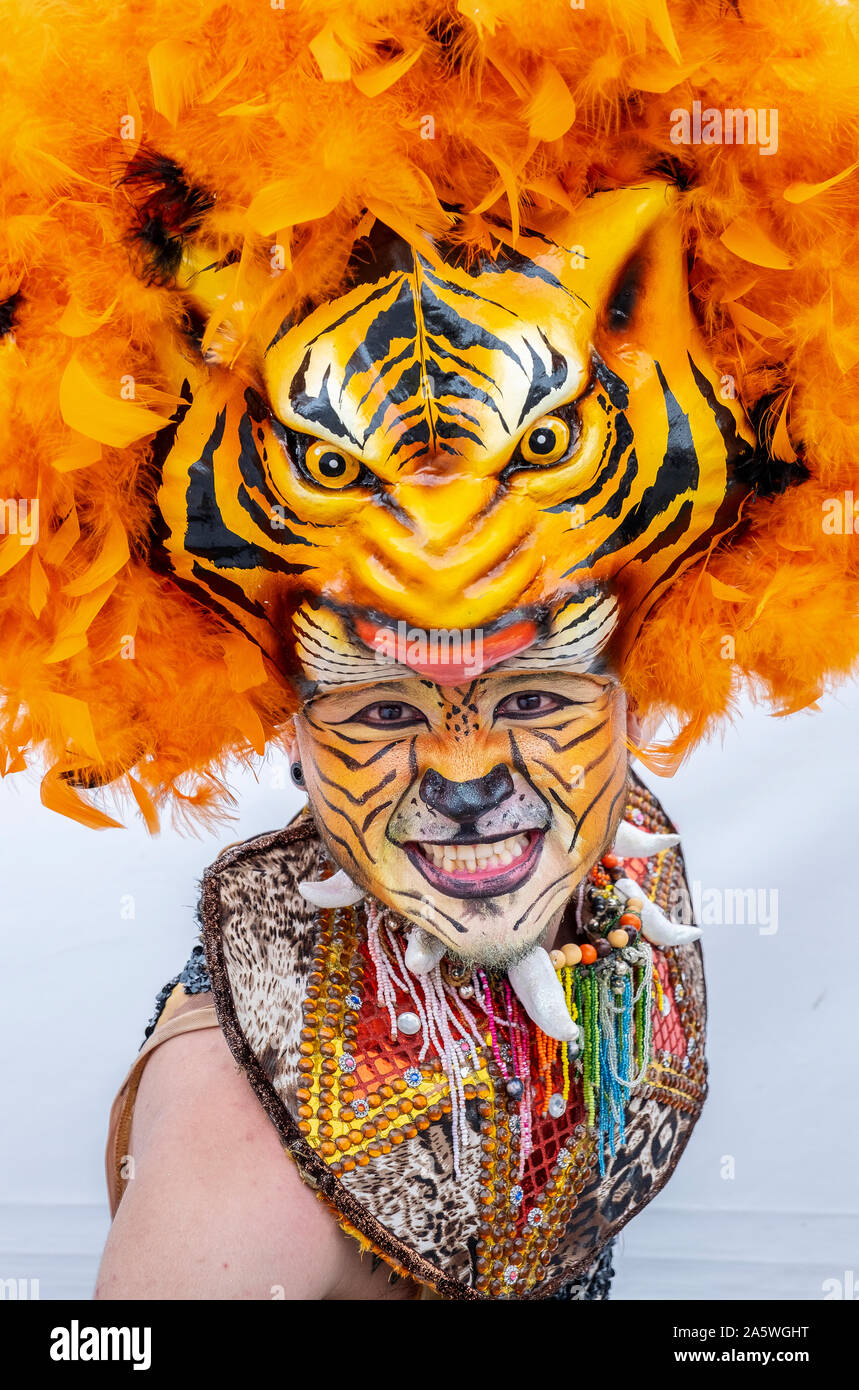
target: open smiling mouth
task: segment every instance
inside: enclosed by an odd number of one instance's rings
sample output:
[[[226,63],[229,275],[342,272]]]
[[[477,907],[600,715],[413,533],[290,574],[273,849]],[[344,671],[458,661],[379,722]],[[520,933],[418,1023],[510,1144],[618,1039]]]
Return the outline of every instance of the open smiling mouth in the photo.
[[[542,848],[544,831],[533,829],[510,836],[466,844],[458,843],[409,842],[403,846],[405,853],[432,886],[452,897],[487,897],[513,892],[530,877],[536,867]]]

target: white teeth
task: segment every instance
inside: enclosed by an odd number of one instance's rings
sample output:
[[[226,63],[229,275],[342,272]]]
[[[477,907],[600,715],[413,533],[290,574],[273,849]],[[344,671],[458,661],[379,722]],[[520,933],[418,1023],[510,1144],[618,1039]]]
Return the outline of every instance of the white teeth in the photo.
[[[431,842],[421,842],[420,847],[425,856],[436,866],[449,873],[474,873],[488,869],[503,868],[520,859],[528,848],[529,838],[527,834],[518,834],[497,842],[472,844],[439,844]]]

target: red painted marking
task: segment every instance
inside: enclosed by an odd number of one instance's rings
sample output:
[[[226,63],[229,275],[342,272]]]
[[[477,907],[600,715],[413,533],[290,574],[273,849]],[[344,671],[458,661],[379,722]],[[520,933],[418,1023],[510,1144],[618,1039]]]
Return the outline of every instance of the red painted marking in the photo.
[[[448,685],[479,676],[500,662],[516,655],[533,644],[539,634],[534,620],[522,620],[484,636],[480,645],[475,642],[473,631],[468,630],[468,639],[459,645],[471,654],[469,659],[456,661],[451,659],[421,661],[409,654],[410,642],[401,643],[397,641],[397,632],[392,628],[379,627],[366,619],[355,619],[355,631],[365,645],[374,650],[395,651],[399,662],[407,666],[418,674],[441,685]]]

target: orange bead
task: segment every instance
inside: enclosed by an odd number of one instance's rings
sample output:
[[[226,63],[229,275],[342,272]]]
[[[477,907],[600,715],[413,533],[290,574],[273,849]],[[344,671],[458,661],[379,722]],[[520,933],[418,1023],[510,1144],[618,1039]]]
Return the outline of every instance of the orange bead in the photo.
[[[589,943],[585,943],[581,948],[581,959],[583,964],[591,964],[595,962],[597,958],[597,952],[594,946]]]
[[[607,868],[617,867],[621,862],[618,856],[611,854],[602,855],[601,864]]]
[[[637,915],[632,913],[626,912],[619,919],[621,926],[632,926],[638,929],[641,923],[641,918]]]

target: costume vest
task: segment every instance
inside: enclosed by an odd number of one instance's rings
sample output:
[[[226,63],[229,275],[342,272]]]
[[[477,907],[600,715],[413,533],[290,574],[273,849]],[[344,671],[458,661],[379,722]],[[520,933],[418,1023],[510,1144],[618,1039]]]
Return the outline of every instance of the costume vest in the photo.
[[[705,991],[699,944],[652,951],[659,982],[654,998],[652,1063],[627,1104],[625,1141],[601,1163],[575,1084],[563,1116],[534,1115],[531,1151],[520,1173],[518,1114],[495,1060],[488,1032],[479,1067],[465,1077],[465,1139],[455,1174],[449,1086],[436,1058],[419,1059],[420,1038],[401,1035],[392,1044],[388,1016],[376,1001],[375,972],[368,953],[364,906],[320,911],[306,903],[295,886],[333,867],[309,817],[226,850],[204,876],[202,908],[204,946],[218,1017],[226,1041],[304,1178],[331,1207],[341,1224],[395,1268],[451,1299],[548,1298],[590,1269],[603,1247],[664,1186],[685,1146],[706,1094]],[[686,889],[682,854],[672,848],[648,861],[627,861],[625,868],[666,911]],[[673,830],[655,796],[632,778],[625,817],[657,834]]]

